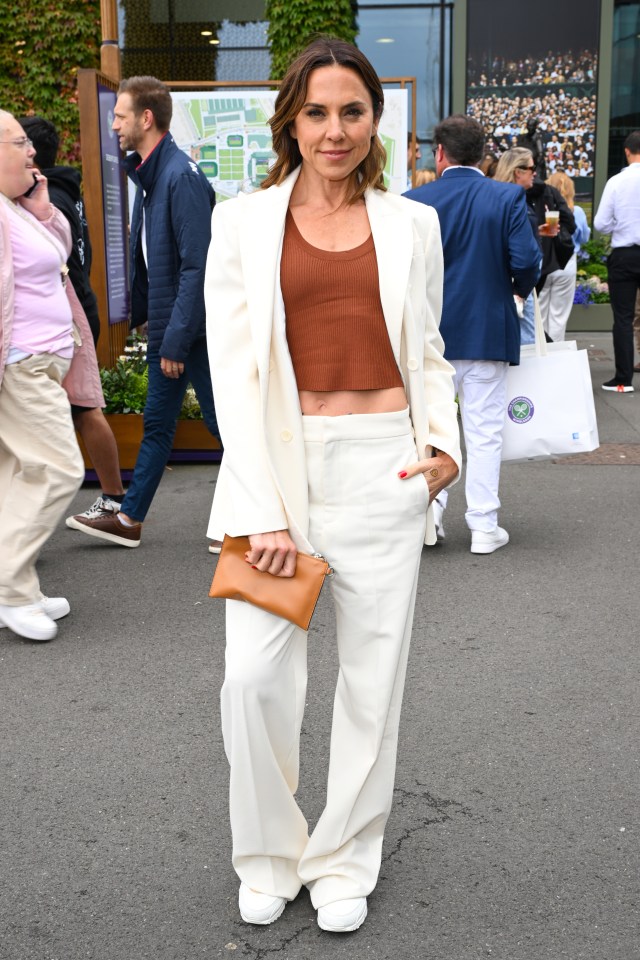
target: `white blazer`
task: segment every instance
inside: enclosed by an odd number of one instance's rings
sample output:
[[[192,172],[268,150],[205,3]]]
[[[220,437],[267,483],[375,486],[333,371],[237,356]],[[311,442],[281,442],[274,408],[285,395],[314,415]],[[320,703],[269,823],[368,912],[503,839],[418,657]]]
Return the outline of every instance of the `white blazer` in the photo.
[[[279,277],[285,217],[299,168],[280,185],[229,200],[215,207],[205,280],[208,346],[215,404],[224,451],[212,509],[208,536],[220,540],[225,533],[234,536],[288,529],[298,549],[309,553],[312,547],[307,539],[309,511],[302,419],[295,377],[286,339],[284,308]],[[430,446],[449,453],[460,467],[461,453],[451,366],[443,357],[444,345],[438,329],[442,304],[443,262],[438,218],[433,208],[384,191],[367,190],[365,200],[377,256],[382,306],[394,354],[403,377],[420,457],[430,455]],[[426,543],[435,543],[435,525],[428,509]]]

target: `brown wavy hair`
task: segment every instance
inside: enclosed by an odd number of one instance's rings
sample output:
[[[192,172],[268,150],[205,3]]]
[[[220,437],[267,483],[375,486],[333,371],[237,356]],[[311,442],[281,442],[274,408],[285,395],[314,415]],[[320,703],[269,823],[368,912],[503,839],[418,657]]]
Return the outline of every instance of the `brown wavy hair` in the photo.
[[[326,66],[338,65],[351,70],[358,74],[371,96],[374,118],[379,121],[384,105],[384,94],[379,78],[365,55],[352,44],[334,37],[322,36],[311,42],[298,56],[290,66],[281,84],[275,105],[275,111],[269,122],[271,127],[273,147],[277,157],[261,187],[265,189],[271,186],[281,184],[290,173],[301,164],[302,158],[297,141],[291,134],[290,128],[306,102],[307,89],[309,77],[313,70]],[[383,179],[383,172],[386,162],[386,152],[376,133],[372,138],[369,152],[357,169],[358,177],[354,179],[354,191],[347,202],[353,203],[362,198],[367,188],[386,190]]]
[[[118,91],[119,94],[127,93],[131,97],[133,112],[137,118],[147,109],[152,113],[158,130],[162,133],[166,133],[169,129],[172,117],[173,104],[169,88],[161,81],[154,77],[148,76],[134,76],[121,81]]]

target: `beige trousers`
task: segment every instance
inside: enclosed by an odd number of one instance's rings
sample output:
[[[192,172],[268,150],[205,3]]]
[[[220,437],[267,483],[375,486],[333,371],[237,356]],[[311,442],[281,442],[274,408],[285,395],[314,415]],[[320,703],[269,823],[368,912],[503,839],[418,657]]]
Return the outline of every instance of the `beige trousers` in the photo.
[[[38,602],[41,592],[35,566],[40,549],[53,532],[84,478],[84,466],[74,430],[68,398],[61,384],[71,361],[43,353],[6,366],[0,388],[0,604],[16,606]]]
[[[253,606],[237,601],[227,601],[226,674],[221,696],[224,743],[231,767],[230,800],[234,868],[242,880],[257,891],[293,899],[305,883],[316,908],[336,900],[369,895],[379,874],[384,829],[392,803],[399,721],[420,561],[425,532],[428,491],[423,475],[402,482],[396,474],[418,457],[408,412],[387,414],[303,418],[310,501],[310,543],[336,567],[330,582],[336,614],[339,673],[334,701],[326,805],[312,834],[295,798],[298,782],[300,733],[305,702],[307,674],[307,634],[291,624]]]

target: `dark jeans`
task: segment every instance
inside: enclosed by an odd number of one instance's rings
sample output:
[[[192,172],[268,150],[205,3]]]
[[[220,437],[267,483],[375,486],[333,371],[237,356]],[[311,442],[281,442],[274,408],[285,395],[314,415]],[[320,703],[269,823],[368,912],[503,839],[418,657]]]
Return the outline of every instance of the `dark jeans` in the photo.
[[[640,246],[614,248],[608,259],[608,280],[611,304],[614,316],[613,331],[613,341],[615,364],[615,378],[617,382],[628,386],[632,383],[634,359],[633,326],[636,296],[640,288]]]
[[[178,417],[186,390],[189,383],[193,386],[202,411],[204,421],[212,435],[219,439],[219,434],[215,411],[207,350],[206,339],[202,338],[194,343],[186,360],[183,374],[177,379],[168,378],[161,371],[159,353],[148,351],[148,391],[144,414],[144,431],[131,482],[122,505],[122,512],[136,521],[144,521],[162,476],[170,455]]]

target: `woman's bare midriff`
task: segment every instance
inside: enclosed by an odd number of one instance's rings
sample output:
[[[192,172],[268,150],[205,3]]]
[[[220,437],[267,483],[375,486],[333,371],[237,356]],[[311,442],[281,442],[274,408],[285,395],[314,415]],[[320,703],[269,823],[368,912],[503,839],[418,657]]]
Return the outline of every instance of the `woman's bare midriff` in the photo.
[[[404,410],[408,405],[405,392],[402,386],[384,389],[355,391],[351,390],[323,392],[300,390],[299,395],[302,414],[306,416],[342,416],[352,414],[370,414],[396,412]]]

